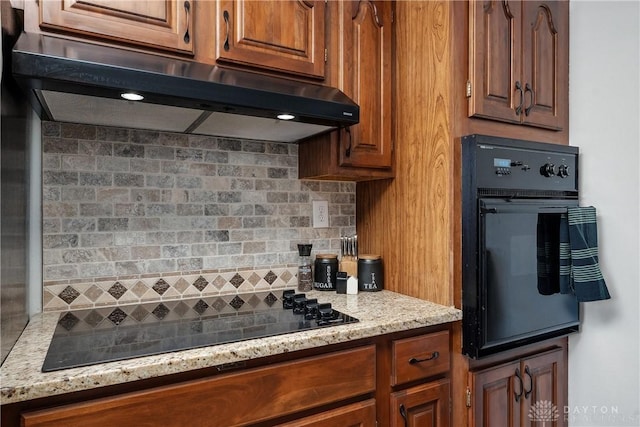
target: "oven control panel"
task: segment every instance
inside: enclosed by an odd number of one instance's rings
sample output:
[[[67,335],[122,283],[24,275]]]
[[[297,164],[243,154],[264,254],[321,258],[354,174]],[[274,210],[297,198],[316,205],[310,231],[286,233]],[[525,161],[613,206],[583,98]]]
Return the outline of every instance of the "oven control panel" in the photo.
[[[476,187],[483,188],[535,190],[544,191],[577,191],[578,179],[578,172],[577,163],[579,150],[575,147],[501,138],[487,137],[474,135],[463,139],[463,144],[468,144],[462,152],[472,150],[474,155],[466,157],[463,167],[470,167],[475,169],[475,175]]]

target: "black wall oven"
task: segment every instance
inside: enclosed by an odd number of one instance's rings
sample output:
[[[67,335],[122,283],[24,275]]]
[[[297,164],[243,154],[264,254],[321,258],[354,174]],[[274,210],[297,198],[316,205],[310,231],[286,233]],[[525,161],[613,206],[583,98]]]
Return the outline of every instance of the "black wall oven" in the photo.
[[[579,327],[579,304],[574,295],[560,293],[555,285],[559,278],[559,251],[553,234],[558,232],[560,214],[566,213],[568,207],[578,205],[578,148],[574,147],[476,135],[462,137],[462,259],[463,353],[473,358],[478,358],[512,348],[577,331]]]

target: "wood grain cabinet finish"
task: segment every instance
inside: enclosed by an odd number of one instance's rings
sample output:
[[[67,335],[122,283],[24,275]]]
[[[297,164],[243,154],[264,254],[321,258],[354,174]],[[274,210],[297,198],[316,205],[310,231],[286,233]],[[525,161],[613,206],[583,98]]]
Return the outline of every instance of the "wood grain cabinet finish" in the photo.
[[[237,64],[318,79],[325,79],[325,2],[301,0],[287,1],[265,1],[221,0],[216,3],[216,15],[218,32],[216,52],[217,61]]]
[[[450,356],[449,347],[450,339],[448,330],[400,340],[395,340],[392,345],[392,379],[391,384],[394,386],[406,383],[411,381],[423,379],[447,372],[450,367]]]
[[[376,387],[375,364],[365,362],[375,360],[376,353],[374,344],[354,349],[336,352],[205,379],[197,380],[131,393],[22,414],[22,427],[66,426],[73,425],[86,427],[112,425],[159,426],[190,426],[225,427],[249,425],[312,408],[373,392]]]
[[[566,381],[567,369],[563,349],[558,349],[474,372],[469,373],[470,381],[469,391],[472,393],[470,427],[493,427],[497,426],[516,427],[537,425],[544,421],[548,427],[566,426],[563,409],[566,405]]]
[[[432,382],[413,387],[402,391],[393,393],[390,401],[391,427],[450,427],[450,421],[449,405],[450,399],[450,386],[448,378]]]
[[[388,1],[343,1],[338,3],[339,13],[339,20],[337,24],[341,30],[342,37],[340,49],[341,56],[338,87],[356,102],[360,107],[360,123],[342,131],[340,138],[340,166],[348,166],[378,168],[391,168],[392,133],[391,109],[392,95],[391,91],[392,33],[392,3]]]
[[[341,90],[360,106],[360,123],[342,130],[301,142],[299,150],[299,178],[334,179],[364,181],[393,177],[392,159],[393,139],[392,97],[393,15],[394,1],[334,1],[328,3],[328,63],[327,83]]]
[[[569,7],[567,1],[478,1],[470,1],[470,47],[469,51],[470,75],[468,92],[470,116],[478,117],[551,129],[561,130],[565,124],[568,113],[568,69]]]
[[[55,1],[45,0],[39,2],[40,27],[49,30],[60,31],[86,37],[92,37],[155,48],[180,53],[193,54],[194,50],[194,7],[193,0],[122,1],[102,0],[61,0]]]
[[[369,400],[348,405],[284,424],[277,424],[281,427],[308,427],[312,426],[333,427],[368,427],[376,425],[376,404],[374,398]]]

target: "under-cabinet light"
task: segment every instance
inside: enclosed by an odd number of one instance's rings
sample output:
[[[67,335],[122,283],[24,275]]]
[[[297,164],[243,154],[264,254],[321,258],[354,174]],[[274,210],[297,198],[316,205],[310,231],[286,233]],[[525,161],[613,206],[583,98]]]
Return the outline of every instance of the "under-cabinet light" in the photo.
[[[126,100],[133,101],[140,101],[144,99],[144,96],[141,95],[137,93],[130,92],[126,92],[121,94],[121,97]]]
[[[277,118],[281,120],[291,120],[295,118],[295,116],[287,113],[283,113],[278,115]]]

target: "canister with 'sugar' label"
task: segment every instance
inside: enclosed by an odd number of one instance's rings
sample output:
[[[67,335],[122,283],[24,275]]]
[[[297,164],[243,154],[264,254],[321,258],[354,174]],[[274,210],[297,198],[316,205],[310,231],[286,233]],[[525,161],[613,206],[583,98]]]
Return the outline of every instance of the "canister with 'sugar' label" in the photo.
[[[322,291],[336,291],[336,277],[338,269],[338,264],[337,255],[333,254],[317,254],[314,265],[314,289]]]

